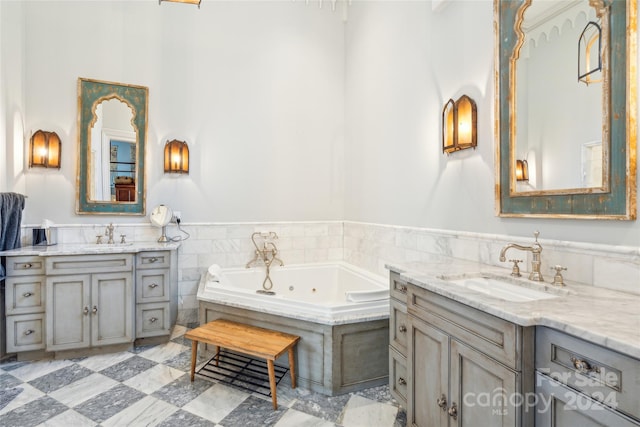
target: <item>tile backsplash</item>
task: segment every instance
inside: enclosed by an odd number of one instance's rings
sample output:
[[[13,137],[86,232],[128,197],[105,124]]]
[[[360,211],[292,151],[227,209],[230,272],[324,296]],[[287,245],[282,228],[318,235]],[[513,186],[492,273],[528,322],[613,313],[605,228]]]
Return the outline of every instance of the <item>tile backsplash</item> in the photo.
[[[344,221],[321,221],[317,222],[231,223],[182,224],[183,233],[174,226],[167,227],[167,236],[177,238],[186,237],[178,251],[179,305],[179,323],[195,322],[198,318],[197,286],[201,276],[211,264],[216,263],[223,267],[244,267],[253,257],[254,249],[250,235],[257,231],[275,231],[278,235],[277,245],[279,257],[287,264],[311,263],[342,260],[383,276],[389,274],[384,265],[427,259],[430,254],[445,255],[454,258],[510,268],[510,263],[501,263],[498,258],[501,247],[510,242],[529,246],[534,239],[510,236]],[[552,266],[561,265],[568,268],[562,273],[566,280],[637,294],[640,294],[640,247],[625,247],[541,239],[542,251],[542,272],[548,282],[553,278]],[[105,224],[93,225],[57,225],[58,244],[94,243],[98,234],[104,234]],[[123,233],[127,241],[137,242],[157,240],[161,230],[146,224],[116,224],[115,235],[118,240]],[[531,254],[518,251],[516,255],[509,252],[509,258],[517,257],[524,260],[520,265],[523,274],[529,270]],[[31,227],[25,226],[23,230],[23,245],[31,245]]]

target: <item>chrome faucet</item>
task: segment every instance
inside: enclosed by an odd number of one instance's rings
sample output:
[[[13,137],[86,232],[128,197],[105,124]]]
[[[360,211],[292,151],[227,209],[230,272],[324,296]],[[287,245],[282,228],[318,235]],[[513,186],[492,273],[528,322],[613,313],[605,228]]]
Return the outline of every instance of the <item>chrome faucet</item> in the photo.
[[[541,258],[542,246],[538,242],[539,231],[534,231],[535,241],[531,246],[524,246],[513,243],[510,243],[504,246],[501,250],[499,259],[502,263],[506,261],[506,253],[508,249],[513,248],[525,251],[530,251],[532,254],[531,270],[528,279],[530,280],[543,282],[544,280],[541,271]]]
[[[105,234],[108,238],[108,240],[107,244],[114,244],[113,233],[115,228],[111,222],[109,225],[109,226],[106,227]]]

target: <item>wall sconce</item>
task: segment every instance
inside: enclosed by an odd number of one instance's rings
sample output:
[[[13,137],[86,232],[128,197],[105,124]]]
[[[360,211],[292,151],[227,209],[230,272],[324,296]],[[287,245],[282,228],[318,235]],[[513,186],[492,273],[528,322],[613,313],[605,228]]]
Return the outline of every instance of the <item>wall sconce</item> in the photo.
[[[199,9],[200,7],[201,0],[159,0],[159,6],[163,1],[168,2],[172,2],[190,4],[194,4],[198,6]]]
[[[463,95],[456,101],[449,99],[444,107],[442,116],[443,138],[443,153],[449,153],[477,146],[477,111],[475,102],[467,95]]]
[[[189,149],[185,141],[171,140],[166,142],[164,150],[164,173],[189,173]]]
[[[516,160],[516,167],[515,171],[516,175],[516,180],[519,181],[529,181],[528,164],[527,160]]]
[[[60,169],[61,151],[61,141],[58,135],[54,132],[49,132],[41,130],[37,130],[32,136],[30,140],[29,167],[35,167],[56,168]]]
[[[596,80],[592,78],[592,74],[602,71],[602,57],[601,52],[602,46],[602,32],[601,28],[596,22],[590,21],[583,30],[579,38],[578,47],[578,80],[588,85],[592,83],[597,83],[602,81],[602,77]]]

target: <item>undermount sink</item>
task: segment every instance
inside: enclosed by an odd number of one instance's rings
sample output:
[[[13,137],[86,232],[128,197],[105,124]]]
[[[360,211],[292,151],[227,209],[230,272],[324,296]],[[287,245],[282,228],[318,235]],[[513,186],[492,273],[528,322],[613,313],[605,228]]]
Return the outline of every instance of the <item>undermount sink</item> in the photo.
[[[133,244],[133,242],[127,242],[123,243],[111,243],[113,244],[103,243],[98,244],[96,243],[88,243],[84,245],[86,248],[95,249],[100,249],[105,248],[103,249],[113,248],[124,247],[129,246]]]
[[[510,279],[492,275],[484,274],[475,274],[477,275],[451,276],[441,276],[440,278],[456,286],[458,286],[490,296],[495,298],[513,302],[524,302],[556,298],[561,295],[569,293],[566,290],[549,288],[544,284],[531,283],[526,286]]]

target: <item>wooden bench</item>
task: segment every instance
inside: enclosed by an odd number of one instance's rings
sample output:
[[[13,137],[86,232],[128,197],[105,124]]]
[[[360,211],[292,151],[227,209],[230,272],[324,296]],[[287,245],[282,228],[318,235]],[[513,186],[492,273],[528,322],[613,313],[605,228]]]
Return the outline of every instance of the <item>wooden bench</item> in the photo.
[[[291,387],[296,388],[295,371],[294,348],[299,339],[297,336],[284,333],[225,320],[219,319],[193,329],[185,334],[185,338],[192,340],[191,381],[194,382],[195,368],[197,357],[197,348],[199,342],[215,345],[215,364],[218,366],[221,347],[266,360],[267,364],[273,408],[277,410],[277,401],[274,362],[283,352],[288,352],[289,368],[291,376]]]

